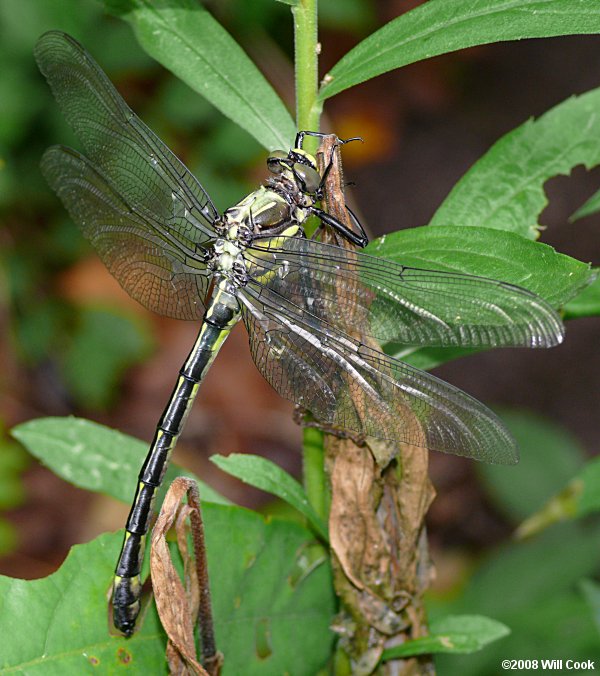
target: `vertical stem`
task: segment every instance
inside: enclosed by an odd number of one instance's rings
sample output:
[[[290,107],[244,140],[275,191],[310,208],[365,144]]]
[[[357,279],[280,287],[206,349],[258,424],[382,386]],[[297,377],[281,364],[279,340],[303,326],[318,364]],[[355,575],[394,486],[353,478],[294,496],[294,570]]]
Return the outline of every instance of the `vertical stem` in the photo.
[[[319,125],[321,106],[317,101],[318,83],[318,17],[317,12],[318,0],[298,0],[292,8],[294,20],[295,54],[296,120],[297,130],[319,131]],[[305,429],[303,441],[303,460],[304,486],[310,503],[320,516],[326,518],[328,510],[326,485],[323,461],[323,443],[322,434],[313,429]],[[317,147],[317,140],[307,136],[304,147],[307,151],[314,154]]]
[[[319,123],[321,107],[317,100],[318,84],[318,57],[319,47],[318,43],[317,10],[318,0],[298,0],[292,9],[294,20],[295,48],[296,119],[298,130],[319,131]],[[316,149],[316,140],[307,139],[307,150],[313,153]]]
[[[319,429],[307,427],[303,431],[303,481],[308,500],[313,508],[325,521],[328,517],[329,509],[329,495],[324,467],[324,457],[323,434]]]

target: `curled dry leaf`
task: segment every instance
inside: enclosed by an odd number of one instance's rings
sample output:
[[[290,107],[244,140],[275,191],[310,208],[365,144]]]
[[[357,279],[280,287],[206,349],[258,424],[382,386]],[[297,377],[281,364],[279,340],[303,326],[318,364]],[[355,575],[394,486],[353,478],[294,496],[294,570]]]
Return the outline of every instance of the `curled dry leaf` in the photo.
[[[150,561],[153,587],[158,613],[169,640],[166,653],[170,673],[180,676],[196,675],[203,676],[218,676],[222,660],[215,647],[203,530],[199,501],[198,489],[192,480],[179,476],[170,486],[152,534]],[[166,537],[173,524],[176,531],[178,547],[184,564],[185,588],[173,564]],[[199,621],[202,640],[202,656],[206,669],[200,663],[196,654],[194,635],[195,621]],[[190,524],[194,551],[194,556],[189,552],[188,539]],[[187,504],[182,501],[187,497]]]

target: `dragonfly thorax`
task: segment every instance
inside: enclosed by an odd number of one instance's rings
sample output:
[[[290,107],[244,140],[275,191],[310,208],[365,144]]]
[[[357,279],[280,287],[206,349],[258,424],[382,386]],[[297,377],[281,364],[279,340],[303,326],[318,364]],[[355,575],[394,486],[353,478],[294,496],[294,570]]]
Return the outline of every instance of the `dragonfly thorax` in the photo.
[[[301,226],[308,217],[320,196],[321,177],[317,169],[315,159],[299,147],[288,151],[273,151],[267,161],[267,166],[272,175],[265,184],[228,209],[214,222],[213,226],[219,236],[243,249],[250,245],[253,240],[273,237],[285,233],[287,237],[301,234]]]
[[[259,188],[250,194],[237,204],[224,212],[221,220],[222,228],[221,232],[226,233],[229,238],[236,238],[242,246],[247,246],[251,240],[267,238],[280,234],[291,226],[298,230],[297,226],[302,224],[308,215],[307,210],[314,202],[309,196],[303,195],[293,183],[283,176],[277,176],[266,185]]]
[[[245,245],[237,239],[230,239],[226,237],[221,237],[216,239],[213,245],[211,255],[207,263],[208,267],[212,270],[215,275],[230,280],[236,286],[244,285],[247,281],[247,274],[246,267],[242,253]]]

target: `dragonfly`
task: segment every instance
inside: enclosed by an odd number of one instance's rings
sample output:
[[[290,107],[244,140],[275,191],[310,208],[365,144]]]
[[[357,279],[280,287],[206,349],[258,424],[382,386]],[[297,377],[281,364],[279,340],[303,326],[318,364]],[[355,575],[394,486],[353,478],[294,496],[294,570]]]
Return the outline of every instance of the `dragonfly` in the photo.
[[[318,132],[299,131],[292,149],[271,152],[267,160],[268,180],[221,214],[197,179],[128,106],[100,67],[75,39],[61,32],[48,32],[36,42],[35,58],[59,105],[86,152],[55,145],[46,151],[40,164],[44,176],[115,278],[132,297],[150,310],[171,317],[200,322],[199,334],[177,377],[140,472],[113,583],[113,621],[126,636],[132,635],[140,608],[142,558],[155,498],[175,445],[203,379],[232,328],[241,319],[247,328],[252,357],[260,372],[281,396],[303,407],[323,427],[427,448],[496,463],[514,463],[518,457],[515,441],[498,417],[480,402],[460,390],[375,348],[373,340],[420,346],[498,347],[502,346],[551,347],[563,341],[564,328],[559,316],[543,298],[510,283],[464,274],[412,268],[362,252],[367,239],[360,226],[349,227],[318,207],[328,168],[320,175],[315,158],[303,149],[304,138]],[[355,246],[342,248],[305,235],[308,217],[315,216]],[[409,411],[412,422],[398,411]]]

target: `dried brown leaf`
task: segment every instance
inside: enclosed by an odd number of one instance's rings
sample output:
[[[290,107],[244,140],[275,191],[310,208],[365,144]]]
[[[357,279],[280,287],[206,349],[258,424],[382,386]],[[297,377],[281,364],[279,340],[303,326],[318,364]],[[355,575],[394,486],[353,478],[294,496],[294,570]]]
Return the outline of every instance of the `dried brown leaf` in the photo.
[[[221,661],[215,650],[205,556],[203,530],[197,488],[194,482],[184,477],[177,477],[169,488],[152,534],[150,561],[152,580],[158,613],[169,640],[166,653],[170,673],[180,676],[196,675],[215,676],[219,673]],[[178,546],[184,565],[185,588],[173,564],[167,541],[167,532],[175,525]],[[203,652],[203,660],[209,671],[202,666],[197,657],[194,638],[194,630],[200,612]],[[190,530],[190,523],[194,548],[194,556],[189,552],[188,537]]]

